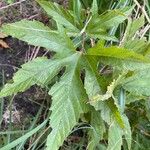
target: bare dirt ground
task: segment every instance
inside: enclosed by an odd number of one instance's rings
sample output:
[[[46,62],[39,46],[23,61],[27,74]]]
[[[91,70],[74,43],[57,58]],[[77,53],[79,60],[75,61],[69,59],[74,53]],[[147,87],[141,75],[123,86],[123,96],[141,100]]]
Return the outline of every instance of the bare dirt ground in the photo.
[[[28,45],[28,44],[20,41],[16,39],[9,37],[5,37],[0,39],[7,44],[9,48],[7,48],[2,45],[0,45],[0,87],[2,87],[4,83],[11,82],[11,80],[13,75],[23,63],[27,62],[36,57],[41,56],[45,53],[44,49],[43,51],[36,47]],[[22,94],[18,94],[17,96],[13,97],[13,101],[11,105],[12,107],[12,115],[12,121],[15,126],[19,126],[23,124],[24,124],[27,120],[29,124],[31,118],[35,116],[40,106],[39,103],[41,103],[43,99],[43,90],[37,87],[32,87],[31,89],[26,92]],[[2,2],[0,2],[0,25],[7,23],[15,22],[18,21],[22,19],[26,19],[30,20],[34,19],[45,22],[49,20],[47,18],[44,14],[36,3],[36,2],[32,0],[21,1],[14,1],[14,3],[8,4],[6,0],[2,0]],[[7,106],[11,104],[11,99],[10,98],[6,98],[4,102],[5,106],[5,109],[3,115],[3,119],[1,129],[7,129],[7,125],[8,125],[10,120],[8,119],[10,114],[9,108]]]

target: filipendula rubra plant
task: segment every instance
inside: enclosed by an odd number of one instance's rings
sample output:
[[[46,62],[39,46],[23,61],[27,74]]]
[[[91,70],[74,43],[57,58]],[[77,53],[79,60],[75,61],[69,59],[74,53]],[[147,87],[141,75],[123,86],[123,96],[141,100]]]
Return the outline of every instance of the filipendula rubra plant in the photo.
[[[6,84],[0,93],[0,97],[5,97],[19,92],[23,92],[35,84],[39,86],[45,87],[50,84],[62,69],[64,70],[62,75],[56,83],[51,86],[48,93],[52,98],[52,104],[50,109],[51,113],[49,120],[52,129],[47,138],[46,147],[47,150],[58,150],[65,140],[69,135],[78,122],[84,115],[89,117],[84,117],[84,121],[92,127],[88,132],[88,142],[87,149],[94,150],[101,145],[100,141],[104,140],[108,140],[107,148],[103,147],[108,150],[121,150],[121,146],[123,145],[123,136],[126,141],[128,149],[131,149],[132,138],[130,125],[127,117],[124,111],[125,109],[126,100],[125,95],[132,95],[133,97],[139,95],[150,96],[149,76],[150,60],[146,55],[148,54],[148,44],[144,43],[143,47],[138,43],[143,41],[137,39],[131,40],[137,31],[144,23],[144,17],[142,16],[133,22],[128,22],[128,29],[125,37],[120,45],[116,44],[120,41],[115,36],[111,36],[108,32],[113,27],[118,27],[120,23],[127,19],[129,15],[132,11],[133,7],[125,7],[118,9],[108,11],[102,14],[98,14],[98,8],[97,1],[93,0],[91,8],[87,10],[83,8],[80,0],[71,1],[71,6],[69,11],[56,3],[49,2],[44,0],[36,0],[52,19],[56,22],[57,30],[53,30],[49,27],[38,21],[32,21],[24,20],[17,22],[3,25],[1,29],[2,32],[26,42],[31,45],[43,47],[50,51],[56,52],[53,58],[49,59],[45,57],[39,57],[27,63],[23,64],[19,70],[14,74],[13,83]],[[106,41],[112,41],[115,45],[106,44]],[[109,76],[106,68],[110,69]]]

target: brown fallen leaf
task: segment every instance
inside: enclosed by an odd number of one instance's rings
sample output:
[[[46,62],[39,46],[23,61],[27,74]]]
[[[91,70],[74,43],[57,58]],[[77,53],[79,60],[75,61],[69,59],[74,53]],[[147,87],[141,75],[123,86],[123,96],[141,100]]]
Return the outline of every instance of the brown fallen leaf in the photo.
[[[1,47],[4,48],[9,48],[8,44],[4,41],[2,40],[0,40],[0,49]]]

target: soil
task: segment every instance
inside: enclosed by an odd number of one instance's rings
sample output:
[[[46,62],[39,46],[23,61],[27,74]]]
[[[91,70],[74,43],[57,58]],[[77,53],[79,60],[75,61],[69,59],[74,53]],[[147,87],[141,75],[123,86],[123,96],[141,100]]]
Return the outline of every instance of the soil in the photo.
[[[36,86],[34,86],[27,90],[26,92],[17,94],[13,99],[12,103],[11,103],[12,97],[3,98],[4,102],[3,119],[2,124],[0,127],[0,131],[6,131],[9,127],[10,121],[13,125],[13,128],[18,130],[23,128],[24,129],[28,129],[32,120],[34,119],[39,109],[41,104],[45,101],[44,105],[47,109],[50,104],[49,99],[50,101],[50,99],[47,95],[47,92],[45,92],[45,89],[42,89]],[[0,47],[0,89],[6,83],[12,82],[12,78],[15,72],[20,68],[22,64],[31,60],[33,56],[36,57],[45,55],[50,58],[52,55],[52,53],[46,53],[46,50],[36,47],[27,44],[27,43],[23,42],[11,37],[8,37],[1,39],[8,44],[9,48]],[[50,20],[36,3],[35,1],[31,0],[27,0],[19,4],[11,6],[4,8],[4,7],[9,5],[5,2],[8,0],[3,0],[0,3],[0,26],[5,23],[9,23],[18,21],[23,19],[34,20],[32,19],[38,20],[44,23],[45,24],[49,24]],[[63,4],[64,8],[68,6],[68,1],[66,0],[56,0],[59,4]],[[72,135],[72,140],[68,139],[67,143],[69,144],[70,143],[76,139],[77,141],[81,139],[80,138],[79,136],[80,135],[76,136]],[[0,147],[4,146],[5,136],[1,135],[3,136],[0,136]],[[44,114],[43,112],[42,118],[39,118],[39,122],[44,117],[46,110],[45,110]],[[19,3],[19,0],[14,1]],[[47,97],[48,97],[48,101],[47,102]],[[10,106],[11,104],[11,109],[10,110]],[[10,115],[11,113],[11,117],[10,119]]]
[[[5,41],[9,46],[9,48],[6,48],[0,47],[0,87],[2,87],[4,83],[10,82],[12,79],[13,75],[20,67],[23,64],[31,59],[31,55],[37,48],[33,46],[31,46],[26,43],[10,37],[7,37],[1,40]],[[15,110],[19,115],[20,119],[19,121],[17,120],[13,122],[17,126],[23,123],[24,121],[23,119],[35,117],[40,107],[40,105],[45,97],[43,98],[44,93],[43,90],[38,87],[35,86],[23,93],[21,93],[15,96],[12,104],[13,110],[14,111]],[[1,10],[2,7],[8,6],[8,5],[5,0],[1,2],[0,2],[0,24],[15,22],[24,19],[34,19],[45,22],[46,21],[43,17],[44,15],[39,7],[35,2],[36,1],[27,0],[17,5],[11,6],[7,8]],[[5,106],[4,114],[3,119],[3,127],[2,125],[1,129],[7,128],[8,123],[9,125],[9,120],[7,119],[10,114],[7,107],[10,103],[10,98],[6,98],[4,102]],[[45,52],[42,48],[36,55],[35,57],[42,56]],[[15,116],[12,115],[12,117],[15,117]]]
[[[23,64],[29,61],[34,57],[43,56],[46,52],[46,56],[50,58],[52,55],[52,53],[47,53],[44,49],[32,46],[27,44],[27,43],[20,41],[17,39],[10,37],[6,37],[2,39],[0,39],[7,43],[8,44],[9,48],[0,47],[0,87],[3,87],[3,85],[12,81],[12,78],[14,74],[21,66]],[[42,22],[45,24],[50,24],[51,20],[49,19],[45,13],[34,0],[26,0],[22,2],[20,1],[22,0],[13,0],[13,3],[8,4],[6,0],[2,0],[0,3],[0,27],[2,24],[9,23],[19,21],[23,19],[32,20],[37,20]],[[14,125],[19,126],[27,119],[25,118],[34,118],[37,113],[40,107],[40,105],[43,101],[47,95],[45,91],[37,86],[33,86],[28,90],[26,92],[17,94],[13,99],[12,106],[12,108],[14,112],[14,114],[19,114],[19,121],[14,118],[10,118],[13,120],[17,120],[13,122]],[[3,130],[8,128],[10,111],[8,107],[10,104],[10,99],[12,98],[8,97],[10,98],[5,98],[4,103],[5,104],[3,118],[3,126],[0,127],[0,130],[4,129]],[[68,0],[53,0],[56,2],[63,5],[65,7],[69,6],[68,5]],[[12,117],[16,117],[14,116],[12,115]]]

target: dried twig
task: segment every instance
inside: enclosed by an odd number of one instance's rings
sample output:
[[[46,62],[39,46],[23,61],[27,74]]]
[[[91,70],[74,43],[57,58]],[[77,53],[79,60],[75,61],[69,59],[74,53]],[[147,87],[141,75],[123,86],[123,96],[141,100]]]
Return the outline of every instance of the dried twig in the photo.
[[[14,6],[26,1],[27,0],[20,0],[20,1],[6,6],[1,7],[0,10],[0,11],[8,8],[12,6]]]
[[[36,14],[31,16],[27,19],[30,20],[34,18],[39,16],[39,14]]]
[[[141,6],[137,0],[134,0],[135,4],[140,8],[142,12],[145,16],[148,22],[149,23],[150,23],[150,19],[147,13],[144,8],[144,7]]]
[[[140,39],[142,39],[147,32],[149,29],[150,31],[150,25],[146,25],[144,29],[141,31],[141,35]]]

